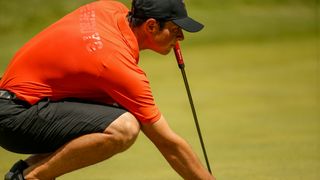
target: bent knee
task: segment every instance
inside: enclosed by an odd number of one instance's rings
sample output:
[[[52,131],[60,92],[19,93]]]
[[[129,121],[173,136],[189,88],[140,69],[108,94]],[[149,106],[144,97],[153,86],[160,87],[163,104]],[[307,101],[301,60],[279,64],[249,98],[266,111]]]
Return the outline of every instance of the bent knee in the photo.
[[[128,138],[128,140],[132,139],[136,139],[140,131],[140,125],[138,121],[131,113],[127,112],[128,113],[125,113],[117,119],[120,126],[120,128],[121,134]]]
[[[140,125],[138,121],[131,113],[127,112],[122,115],[107,127],[104,133],[110,136],[114,143],[120,151],[123,151],[129,148],[135,141],[140,131]]]

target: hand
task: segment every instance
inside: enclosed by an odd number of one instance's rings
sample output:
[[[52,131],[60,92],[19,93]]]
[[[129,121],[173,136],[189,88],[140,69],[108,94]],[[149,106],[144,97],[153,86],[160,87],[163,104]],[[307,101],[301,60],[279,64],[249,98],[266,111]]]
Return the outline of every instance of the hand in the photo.
[[[158,121],[152,124],[142,124],[142,130],[148,138],[152,141],[169,163],[176,172],[181,175],[184,179],[197,180],[216,180],[207,170],[201,163],[201,162],[191,148],[187,142],[171,130],[163,116],[158,120]]]

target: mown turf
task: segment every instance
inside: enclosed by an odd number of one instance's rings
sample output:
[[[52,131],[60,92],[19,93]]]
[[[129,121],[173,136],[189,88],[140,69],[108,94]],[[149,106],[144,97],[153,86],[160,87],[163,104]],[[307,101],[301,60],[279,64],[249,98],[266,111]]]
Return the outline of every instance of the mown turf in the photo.
[[[213,169],[219,180],[305,180],[320,180],[320,126],[319,103],[320,97],[319,72],[319,38],[316,31],[315,1],[285,1],[252,1],[223,1],[189,0],[191,14],[204,22],[206,26],[202,33],[194,34],[186,33],[186,40],[181,44],[186,63],[186,68],[209,158]],[[139,63],[145,70],[151,82],[152,89],[158,105],[175,131],[188,140],[203,161],[203,158],[182,79],[173,55],[162,56],[149,52],[142,52]],[[120,179],[146,180],[181,179],[170,167],[152,144],[141,134],[131,149],[104,162],[63,176],[58,179],[109,179],[113,180]],[[54,1],[46,2],[34,0],[19,6],[20,1],[7,1],[11,6],[20,10],[22,15],[11,13],[12,9],[6,9],[7,14],[0,13],[1,42],[0,47],[0,66],[3,71],[6,64],[15,51],[30,37],[63,13],[75,8],[77,3],[81,4],[89,1]],[[10,153],[0,148],[0,176],[4,174],[13,162],[26,156]],[[36,21],[30,25],[24,20],[33,15]],[[47,20],[45,15],[51,8],[56,9]],[[31,10],[37,3],[39,11]],[[30,9],[24,16],[23,8]],[[15,19],[20,23],[12,25]],[[0,1],[1,6],[7,2]]]

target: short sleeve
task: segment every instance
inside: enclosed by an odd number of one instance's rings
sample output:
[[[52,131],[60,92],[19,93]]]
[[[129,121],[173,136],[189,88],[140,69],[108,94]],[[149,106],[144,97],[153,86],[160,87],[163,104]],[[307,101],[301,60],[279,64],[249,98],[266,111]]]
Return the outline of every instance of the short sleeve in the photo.
[[[113,54],[116,59],[106,62],[103,69],[101,75],[102,83],[102,88],[105,93],[112,98],[115,102],[123,107],[133,114],[140,122],[145,123],[151,123],[156,121],[160,119],[161,114],[158,108],[155,103],[154,98],[152,94],[149,82],[144,72],[131,60],[125,60],[122,58],[126,57],[122,54],[121,58],[115,54]]]

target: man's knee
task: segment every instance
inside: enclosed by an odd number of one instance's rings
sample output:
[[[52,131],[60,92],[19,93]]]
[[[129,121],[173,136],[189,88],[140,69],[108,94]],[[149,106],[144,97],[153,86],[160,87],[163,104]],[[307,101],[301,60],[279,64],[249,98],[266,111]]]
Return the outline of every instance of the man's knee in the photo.
[[[119,152],[125,151],[127,149],[134,143],[139,133],[140,129],[140,125],[138,121],[131,113],[127,112],[122,115],[118,118],[105,129],[104,133],[110,136]]]

